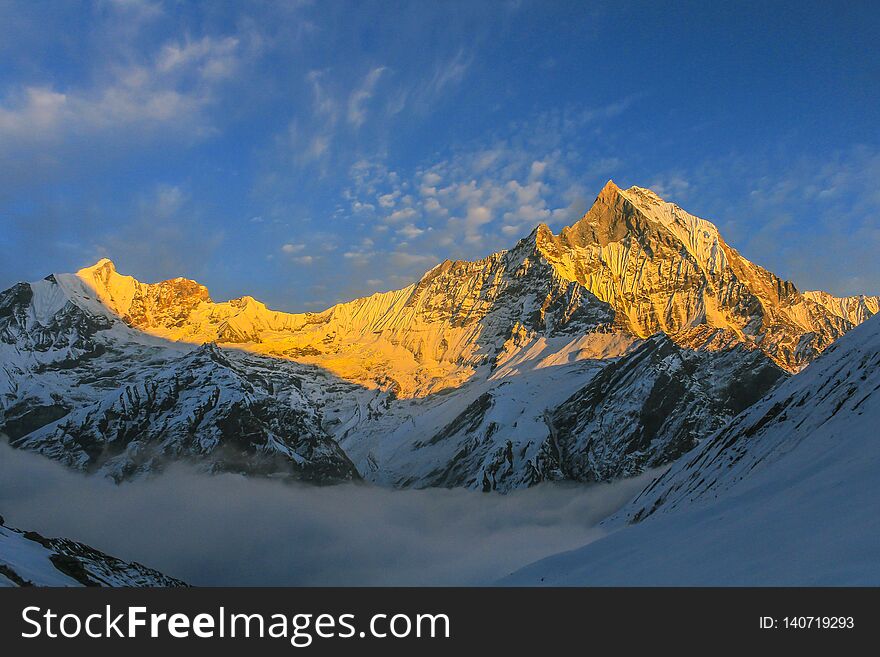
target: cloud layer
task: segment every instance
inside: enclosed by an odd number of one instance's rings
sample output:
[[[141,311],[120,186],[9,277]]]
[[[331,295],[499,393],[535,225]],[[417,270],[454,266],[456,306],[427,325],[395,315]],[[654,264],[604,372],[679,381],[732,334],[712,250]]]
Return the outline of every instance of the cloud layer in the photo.
[[[361,485],[305,487],[230,475],[205,476],[178,467],[151,480],[119,485],[73,472],[40,456],[15,450],[2,443],[0,447],[0,510],[9,525],[79,540],[124,559],[138,561],[196,585],[460,585],[487,584],[538,558],[585,544],[603,535],[594,525],[622,505],[649,481],[650,475],[610,485],[582,486],[542,486],[504,496],[459,490],[396,491]]]

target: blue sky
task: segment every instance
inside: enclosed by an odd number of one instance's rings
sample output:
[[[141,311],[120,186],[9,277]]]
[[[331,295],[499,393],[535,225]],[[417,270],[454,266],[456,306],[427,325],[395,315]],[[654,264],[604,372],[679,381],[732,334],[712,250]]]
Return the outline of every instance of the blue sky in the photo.
[[[215,301],[250,294],[282,310],[313,310],[366,293],[404,286],[444,258],[475,258],[512,245],[541,220],[556,229],[576,221],[609,177],[622,186],[647,186],[692,212],[716,222],[729,242],[749,257],[807,289],[819,287],[837,293],[880,292],[880,47],[880,8],[873,2],[726,3],[590,2],[155,2],[148,0],[77,2],[0,2],[0,286],[85,266],[107,255],[123,271],[147,282],[183,275],[207,284]]]

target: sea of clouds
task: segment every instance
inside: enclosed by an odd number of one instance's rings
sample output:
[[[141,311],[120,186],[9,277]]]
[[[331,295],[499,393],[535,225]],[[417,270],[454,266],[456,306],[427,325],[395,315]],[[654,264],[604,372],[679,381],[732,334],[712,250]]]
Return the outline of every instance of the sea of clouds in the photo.
[[[49,459],[0,444],[0,511],[9,526],[38,531],[47,536],[72,538],[123,559],[137,561],[195,585],[486,585],[537,559],[595,541],[605,533],[596,524],[622,506],[650,481],[652,474],[611,484],[585,485],[543,485],[505,495],[453,489],[393,490],[363,484],[311,487],[236,475],[205,475],[179,465],[151,478],[117,485],[105,479],[72,471]]]

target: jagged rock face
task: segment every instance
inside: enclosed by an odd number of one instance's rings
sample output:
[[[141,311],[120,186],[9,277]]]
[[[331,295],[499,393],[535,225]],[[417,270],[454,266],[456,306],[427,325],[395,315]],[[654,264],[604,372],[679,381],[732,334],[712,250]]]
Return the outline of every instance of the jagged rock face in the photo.
[[[124,319],[133,326],[148,328],[167,325],[178,325],[186,321],[193,309],[201,302],[210,302],[207,289],[196,282],[184,279],[175,279],[139,289],[130,306],[128,312]]]
[[[95,292],[99,300],[129,324],[144,329],[171,326],[179,326],[186,322],[196,307],[202,302],[211,303],[207,288],[191,280],[180,278],[164,281],[154,284],[144,284],[128,276],[122,276],[117,273],[114,265],[109,259],[103,259],[94,266],[83,271],[81,277]]]
[[[805,291],[804,297],[821,305],[835,315],[850,322],[854,325],[860,324],[880,311],[880,297],[860,295],[849,297],[837,297],[821,291]]]
[[[371,321],[358,330],[378,332],[391,343],[403,347],[422,363],[447,363],[471,369],[493,361],[507,340],[523,333],[548,336],[577,334],[607,329],[614,318],[612,310],[580,286],[560,278],[537,251],[533,241],[526,239],[509,252],[499,253],[477,262],[446,261],[424,276],[414,287],[399,312],[385,314],[377,321]]]
[[[479,333],[474,339],[496,345],[511,335],[514,328],[519,326],[548,336],[592,331],[614,319],[612,310],[581,287],[563,279],[545,262],[532,236],[523,240],[511,251],[496,254],[478,262],[446,261],[424,276],[415,287],[406,305],[414,319],[403,323],[396,329],[402,333],[415,318],[426,324],[447,324],[453,327],[474,327]],[[437,360],[444,354],[435,354]]]
[[[789,379],[737,416],[692,452],[679,460],[620,513],[619,518],[635,523],[657,513],[666,513],[686,506],[706,504],[717,498],[748,494],[751,481],[762,476],[764,471],[776,471],[779,488],[815,481],[820,486],[822,468],[838,468],[851,472],[858,467],[876,474],[877,448],[876,418],[880,415],[880,318],[874,316],[829,348],[803,372]],[[837,471],[833,494],[838,495],[843,475]],[[796,497],[797,502],[809,505],[809,498]],[[792,509],[793,499],[786,509]]]
[[[204,287],[181,278],[148,286],[116,273],[109,260],[77,273],[114,312],[135,328],[175,340],[240,344],[253,351],[320,365],[348,379],[365,385],[387,389],[402,397],[420,396],[460,384],[472,375],[475,368],[490,361],[506,340],[522,329],[547,335],[590,331],[609,326],[614,317],[611,309],[578,284],[561,278],[545,261],[531,238],[522,241],[515,249],[475,262],[447,261],[431,270],[417,283],[399,291],[380,294],[339,305],[318,314],[288,314],[271,311],[250,296],[214,305]]]
[[[658,335],[646,341],[630,354],[606,367],[583,388],[554,410],[548,418],[552,433],[548,446],[548,463],[553,471],[560,471],[565,479],[584,481],[606,481],[638,474],[646,469],[664,465],[697,445],[699,440],[721,427],[735,415],[754,403],[784,377],[784,373],[759,351],[738,346],[727,350],[695,351],[681,348],[666,336]]]
[[[791,282],[783,280],[746,259],[724,242],[714,225],[660,199],[649,190],[635,187],[624,192],[610,182],[602,191],[591,209],[580,221],[555,236],[545,227],[540,230],[539,248],[564,277],[580,283],[615,309],[618,325],[644,338],[658,332],[673,336],[702,325],[730,332],[746,343],[757,345],[781,366],[793,372],[801,368],[837,338],[872,313],[870,303],[860,305],[864,312],[834,313],[812,295],[802,295]]]
[[[498,384],[472,400],[459,414],[432,435],[412,442],[412,451],[425,451],[434,467],[417,478],[410,468],[400,468],[411,475],[397,485],[461,487],[505,491],[547,481],[579,481],[602,482],[634,475],[672,461],[712,433],[786,377],[786,373],[759,350],[738,345],[733,348],[695,351],[681,348],[666,336],[658,335],[634,347],[624,355],[596,364],[593,371],[575,368],[555,374],[530,372],[513,388],[505,375]],[[528,390],[528,378],[534,379],[532,390],[552,386],[558,390],[549,403]]]
[[[0,519],[0,586],[28,587],[33,586],[168,587],[186,587],[186,583],[135,562],[126,562],[78,542],[61,538],[46,538],[33,531],[23,531],[5,526]]]
[[[50,276],[37,283],[19,283],[0,294],[0,341],[24,350],[42,352],[60,349],[71,349],[82,353],[95,351],[96,346],[92,339],[97,332],[110,328],[112,321],[106,317],[93,315],[63,296],[54,276]],[[41,303],[35,303],[35,288],[40,297]]]
[[[290,378],[275,380],[233,364],[215,345],[206,345],[171,363],[161,371],[139,383],[128,385],[95,403],[76,410],[25,435],[13,439],[11,445],[45,454],[79,469],[100,472],[118,481],[162,469],[170,461],[188,461],[203,469],[278,476],[325,483],[359,478],[352,463],[320,426],[320,418]]]

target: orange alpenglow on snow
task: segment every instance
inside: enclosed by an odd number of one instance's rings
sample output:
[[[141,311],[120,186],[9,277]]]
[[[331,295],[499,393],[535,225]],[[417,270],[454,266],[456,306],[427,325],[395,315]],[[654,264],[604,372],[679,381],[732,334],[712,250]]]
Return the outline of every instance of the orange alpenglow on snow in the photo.
[[[561,350],[574,358],[590,358],[616,344],[620,349],[656,333],[665,333],[680,345],[693,348],[718,348],[740,343],[760,350],[789,372],[799,370],[850,328],[878,312],[878,297],[836,297],[824,292],[801,292],[792,284],[746,259],[724,241],[715,225],[667,202],[648,189],[637,187],[622,190],[609,180],[583,218],[556,235],[543,223],[512,248],[473,262],[445,260],[408,287],[342,303],[318,313],[286,313],[273,311],[249,296],[216,304],[202,285],[182,277],[149,285],[118,273],[107,258],[75,274],[100,302],[131,326],[163,339],[193,343],[215,342],[258,353],[318,365],[344,379],[366,386],[392,389],[400,397],[422,396],[462,384],[483,364],[504,362],[549,335],[569,335],[571,341]],[[615,337],[596,341],[595,334]]]

